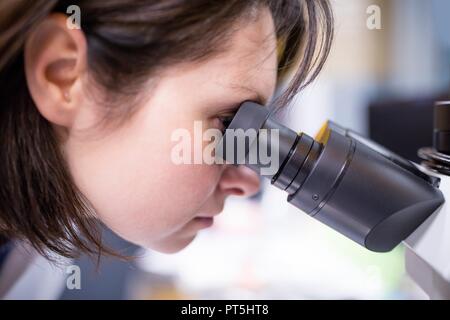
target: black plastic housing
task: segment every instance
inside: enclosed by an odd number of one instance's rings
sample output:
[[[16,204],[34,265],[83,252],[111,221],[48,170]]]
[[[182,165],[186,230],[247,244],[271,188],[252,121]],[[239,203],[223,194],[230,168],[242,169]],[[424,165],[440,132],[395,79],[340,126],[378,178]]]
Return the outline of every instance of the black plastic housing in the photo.
[[[244,164],[260,174],[264,164],[249,162],[250,154],[257,153],[262,146],[278,151],[272,154],[278,165],[275,172],[265,176],[271,180],[272,184],[288,193],[288,201],[301,210],[370,250],[378,252],[386,252],[391,250],[407,237],[444,202],[444,197],[438,188],[439,179],[425,174],[414,164],[392,153],[380,146],[330,122],[321,131],[320,137],[316,140],[303,133],[298,134],[273,120],[267,108],[252,102],[247,102],[242,105],[217,148],[217,156],[235,164]],[[228,157],[226,152],[227,140],[236,140],[234,134],[236,129],[242,129],[242,133],[249,129],[258,130],[264,129],[277,131],[279,138],[274,147],[274,140],[258,137],[247,140],[244,157]]]
[[[450,122],[447,120],[450,119],[450,101],[437,102],[434,108],[434,124],[433,141],[434,147],[438,152],[449,155],[450,153]]]

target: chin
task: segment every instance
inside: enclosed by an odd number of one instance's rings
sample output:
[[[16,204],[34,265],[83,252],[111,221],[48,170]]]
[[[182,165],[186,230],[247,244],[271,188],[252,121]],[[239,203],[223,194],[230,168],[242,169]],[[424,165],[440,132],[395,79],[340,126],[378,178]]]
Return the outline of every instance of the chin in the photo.
[[[166,254],[174,254],[179,252],[186,248],[196,237],[196,235],[192,235],[194,236],[183,238],[170,238],[162,240],[161,241],[156,243],[152,243],[149,247],[150,249]]]

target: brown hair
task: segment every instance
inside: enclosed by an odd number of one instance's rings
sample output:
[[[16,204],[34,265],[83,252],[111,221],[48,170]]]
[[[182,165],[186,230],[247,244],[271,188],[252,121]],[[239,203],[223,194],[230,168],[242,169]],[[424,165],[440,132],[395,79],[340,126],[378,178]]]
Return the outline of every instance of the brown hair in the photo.
[[[88,43],[88,69],[93,78],[100,86],[117,95],[111,99],[134,97],[142,85],[156,69],[179,62],[194,61],[209,57],[219,49],[234,22],[252,9],[262,5],[268,7],[272,12],[280,45],[279,78],[283,79],[295,66],[296,70],[288,87],[277,101],[276,105],[285,105],[300,90],[313,81],[322,67],[330,50],[333,34],[333,17],[328,0],[157,0],[69,0],[41,0],[33,1],[18,0],[0,2],[0,157],[0,237],[28,241],[41,254],[48,256],[49,250],[67,257],[74,257],[80,252],[98,256],[103,252],[115,254],[102,246],[101,235],[91,207],[74,183],[60,149],[57,138],[49,122],[44,119],[38,111],[28,90],[24,69],[23,47],[28,33],[52,12],[64,13],[71,4],[79,5],[82,14],[81,26]],[[106,113],[115,113],[118,107],[109,106]]]

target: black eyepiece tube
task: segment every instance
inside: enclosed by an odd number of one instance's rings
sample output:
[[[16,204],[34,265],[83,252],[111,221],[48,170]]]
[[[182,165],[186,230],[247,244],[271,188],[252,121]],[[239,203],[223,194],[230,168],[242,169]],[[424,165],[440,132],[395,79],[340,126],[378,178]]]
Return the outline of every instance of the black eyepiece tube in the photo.
[[[246,165],[257,173],[270,179],[273,185],[287,192],[290,203],[311,216],[372,251],[379,252],[386,252],[391,250],[407,237],[445,201],[439,188],[437,179],[424,174],[416,165],[381,147],[377,148],[374,142],[367,143],[349,131],[329,121],[315,139],[303,133],[298,134],[272,119],[267,108],[252,102],[246,102],[240,108],[216,149],[216,157],[237,165]]]

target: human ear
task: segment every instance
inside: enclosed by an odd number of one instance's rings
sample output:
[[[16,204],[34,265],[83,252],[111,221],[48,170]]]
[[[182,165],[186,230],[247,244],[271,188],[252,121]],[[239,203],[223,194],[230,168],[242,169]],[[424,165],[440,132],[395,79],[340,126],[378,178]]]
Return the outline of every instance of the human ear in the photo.
[[[81,82],[87,66],[87,46],[84,34],[81,29],[68,29],[67,24],[67,16],[58,13],[50,15],[32,31],[26,40],[24,54],[26,79],[30,93],[40,113],[50,122],[56,125],[68,128],[72,126],[82,104],[80,103],[83,96]]]

